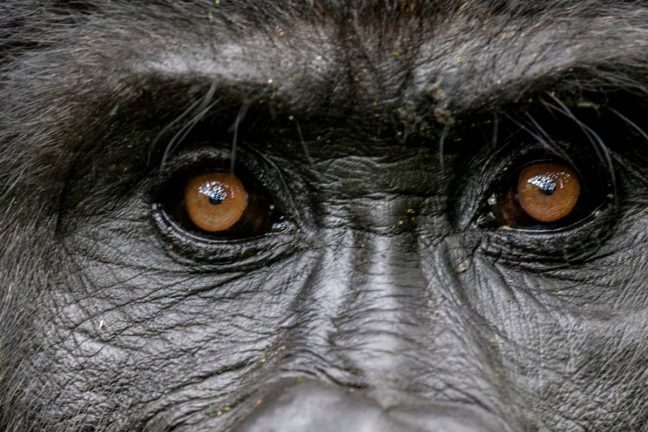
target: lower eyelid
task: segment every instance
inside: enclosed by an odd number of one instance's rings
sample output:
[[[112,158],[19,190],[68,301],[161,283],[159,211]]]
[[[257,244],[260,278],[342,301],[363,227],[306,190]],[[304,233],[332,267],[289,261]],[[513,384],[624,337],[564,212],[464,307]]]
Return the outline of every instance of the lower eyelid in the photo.
[[[304,244],[301,233],[294,224],[286,222],[282,229],[261,237],[235,240],[209,239],[184,232],[176,226],[174,221],[170,219],[158,205],[154,205],[152,209],[153,221],[163,241],[167,245],[165,249],[174,261],[183,262],[197,271],[204,271],[212,269],[219,272],[234,272],[249,271],[259,267],[264,267],[276,261],[282,260],[299,251]],[[207,266],[203,268],[195,266]]]

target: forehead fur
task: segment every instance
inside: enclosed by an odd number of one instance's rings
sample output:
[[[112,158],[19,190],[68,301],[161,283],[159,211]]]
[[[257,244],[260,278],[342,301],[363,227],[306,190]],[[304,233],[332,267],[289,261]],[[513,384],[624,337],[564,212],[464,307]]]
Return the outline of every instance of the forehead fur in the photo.
[[[16,163],[67,141],[85,140],[96,122],[106,124],[111,112],[138,99],[151,76],[173,81],[194,80],[221,81],[224,87],[243,82],[256,85],[271,83],[277,95],[301,108],[327,103],[338,109],[346,104],[355,107],[373,106],[378,101],[395,106],[429,93],[447,117],[484,99],[504,100],[574,68],[586,69],[599,80],[618,86],[644,88],[641,78],[646,67],[648,9],[643,2],[576,0],[522,2],[518,1],[281,1],[225,0],[132,2],[125,0],[49,1],[11,0],[0,3],[0,167],[3,189],[15,184]]]

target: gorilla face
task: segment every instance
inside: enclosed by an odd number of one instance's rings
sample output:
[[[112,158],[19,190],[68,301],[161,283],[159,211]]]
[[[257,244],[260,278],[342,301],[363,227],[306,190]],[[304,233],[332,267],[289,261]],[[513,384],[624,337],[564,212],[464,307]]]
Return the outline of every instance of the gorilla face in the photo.
[[[468,2],[260,1],[15,1],[0,4],[0,390],[1,424],[5,431],[353,431],[494,432],[641,431],[648,422],[648,99],[648,7],[641,2],[601,1]]]

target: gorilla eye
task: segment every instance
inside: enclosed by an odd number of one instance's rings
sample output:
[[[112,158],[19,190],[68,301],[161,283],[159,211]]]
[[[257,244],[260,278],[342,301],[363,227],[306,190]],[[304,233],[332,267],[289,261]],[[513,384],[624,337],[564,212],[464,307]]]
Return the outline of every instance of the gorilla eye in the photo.
[[[210,233],[224,232],[241,220],[248,206],[248,193],[239,179],[232,174],[225,172],[215,172],[197,175],[187,182],[184,193],[185,205],[188,217],[197,228]]]
[[[245,176],[239,177],[229,171],[204,169],[197,172],[184,173],[172,179],[162,191],[159,206],[165,219],[178,230],[203,240],[217,239],[235,239],[255,237],[269,231],[282,220],[278,215],[272,200],[264,190],[251,181],[244,181]]]
[[[520,206],[529,217],[540,222],[547,223],[557,222],[570,215],[576,206],[580,195],[580,180],[575,172],[569,167],[563,164],[547,163],[539,163],[524,168],[519,175],[517,186],[517,197]]]
[[[581,177],[574,168],[565,163],[541,161],[526,165],[516,171],[491,197],[488,202],[490,209],[491,218],[501,227],[542,230],[563,228],[586,217],[594,211],[600,202],[600,190],[587,190],[584,186]]]

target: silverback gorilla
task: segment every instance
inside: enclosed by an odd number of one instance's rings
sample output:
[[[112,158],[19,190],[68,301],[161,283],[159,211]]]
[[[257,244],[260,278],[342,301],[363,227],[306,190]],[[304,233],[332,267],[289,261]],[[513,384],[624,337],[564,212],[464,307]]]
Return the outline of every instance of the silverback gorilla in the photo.
[[[582,432],[648,431],[648,2],[604,0],[184,0],[4,0],[0,6],[0,424],[2,431],[281,432]]]

